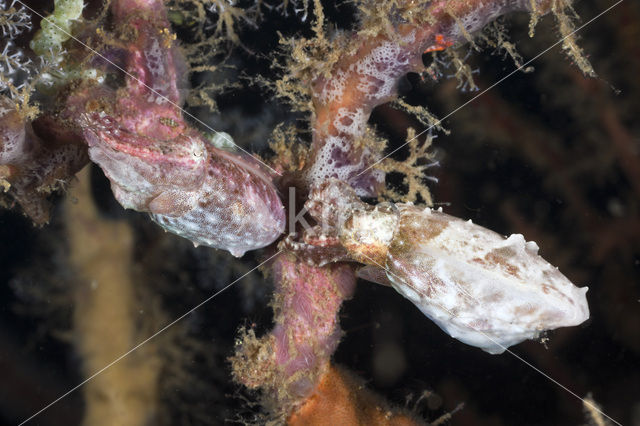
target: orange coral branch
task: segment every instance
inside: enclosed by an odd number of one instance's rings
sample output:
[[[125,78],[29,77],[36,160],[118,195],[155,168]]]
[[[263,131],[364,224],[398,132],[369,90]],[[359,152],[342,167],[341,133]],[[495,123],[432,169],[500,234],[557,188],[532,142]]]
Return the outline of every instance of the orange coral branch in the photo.
[[[424,424],[408,414],[389,407],[382,398],[367,390],[365,386],[347,372],[332,366],[324,375],[315,391],[300,408],[295,411],[287,420],[288,426],[353,425],[387,425],[408,426]]]

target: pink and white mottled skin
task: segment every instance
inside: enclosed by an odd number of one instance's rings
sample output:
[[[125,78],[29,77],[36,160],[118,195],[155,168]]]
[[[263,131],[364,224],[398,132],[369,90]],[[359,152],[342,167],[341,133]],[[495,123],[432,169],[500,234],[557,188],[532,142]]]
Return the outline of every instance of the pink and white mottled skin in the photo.
[[[332,232],[346,252],[341,260],[349,259],[368,265],[358,271],[358,275],[366,279],[391,286],[412,302],[426,315],[451,336],[467,344],[478,347],[492,354],[501,353],[510,346],[525,340],[537,337],[542,331],[581,324],[589,318],[589,310],[586,298],[587,287],[577,288],[554,267],[538,255],[538,245],[534,242],[526,242],[521,234],[514,234],[507,238],[480,226],[428,208],[422,208],[409,204],[388,204],[374,207],[358,202],[355,192],[341,181],[330,181],[313,191],[309,205],[312,214],[318,214],[327,203],[330,221],[335,227]],[[342,201],[336,205],[336,194]]]
[[[227,250],[236,256],[242,256],[245,252],[269,245],[283,232],[285,223],[284,209],[269,172],[253,157],[225,151],[215,147],[201,134],[186,123],[178,106],[181,102],[180,80],[185,68],[181,55],[173,42],[162,3],[154,1],[127,1],[115,1],[111,7],[122,34],[135,34],[124,49],[122,66],[126,71],[126,86],[117,90],[91,86],[79,89],[69,98],[67,112],[81,128],[92,160],[101,167],[111,182],[114,195],[124,207],[151,213],[152,218],[165,229],[199,244]]]

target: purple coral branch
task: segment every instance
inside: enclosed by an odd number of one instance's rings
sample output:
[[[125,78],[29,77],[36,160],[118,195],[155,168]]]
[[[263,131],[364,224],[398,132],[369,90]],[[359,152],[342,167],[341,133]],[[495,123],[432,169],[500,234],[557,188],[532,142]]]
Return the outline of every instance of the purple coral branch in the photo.
[[[287,413],[312,393],[320,377],[326,372],[331,357],[337,346],[342,335],[337,314],[343,301],[351,297],[355,288],[355,276],[352,268],[346,264],[333,264],[322,268],[307,265],[290,254],[280,255],[270,268],[276,285],[273,303],[275,326],[271,332],[258,340],[252,334],[246,335],[232,360],[234,375],[237,381],[252,389],[261,389],[269,401],[269,408],[274,411]]]

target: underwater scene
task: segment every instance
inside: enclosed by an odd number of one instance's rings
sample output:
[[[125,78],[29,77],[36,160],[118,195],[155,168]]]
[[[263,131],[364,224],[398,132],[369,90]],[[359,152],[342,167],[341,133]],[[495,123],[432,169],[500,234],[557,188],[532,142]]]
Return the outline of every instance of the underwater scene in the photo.
[[[640,123],[640,2],[625,0],[0,0],[0,424],[113,426],[184,425],[623,425],[640,426]]]

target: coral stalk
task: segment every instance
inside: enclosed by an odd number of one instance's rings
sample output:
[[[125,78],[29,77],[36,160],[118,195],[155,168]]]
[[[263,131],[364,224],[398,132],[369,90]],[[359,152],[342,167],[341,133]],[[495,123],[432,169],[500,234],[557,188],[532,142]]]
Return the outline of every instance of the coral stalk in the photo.
[[[356,378],[346,371],[332,366],[323,376],[314,394],[298,409],[290,416],[287,422],[289,426],[353,425],[406,426],[414,426],[424,424],[412,416],[399,410],[390,408],[384,400],[370,391]]]
[[[232,359],[233,372],[236,380],[251,389],[261,389],[265,400],[265,406],[277,415],[285,415],[313,392],[321,375],[327,371],[330,359],[342,336],[337,314],[343,300],[350,298],[355,288],[355,276],[351,267],[345,264],[334,264],[323,267],[310,266],[298,261],[290,254],[278,256],[271,268],[276,288],[272,303],[275,327],[269,334],[257,340],[251,329],[239,340],[236,354]]]
[[[399,2],[398,11],[414,18],[409,22],[399,19],[387,18],[393,27],[392,33],[387,29],[371,35],[368,31],[363,35],[357,34],[332,69],[318,71],[312,82],[312,99],[316,118],[313,124],[312,160],[306,172],[311,185],[321,183],[329,178],[337,178],[347,182],[362,196],[376,196],[384,182],[384,176],[381,171],[370,167],[381,157],[380,149],[364,141],[367,122],[373,108],[397,97],[397,81],[410,71],[423,71],[422,54],[426,51],[442,50],[456,43],[471,39],[471,35],[501,15],[517,11],[534,11],[538,14],[545,13],[548,8],[548,1],[512,0],[484,1],[480,0],[441,0],[429,4],[416,6],[408,2]]]
[[[88,377],[128,351],[146,336],[144,324],[145,317],[141,316],[135,285],[132,276],[134,239],[131,227],[124,221],[109,221],[101,217],[91,198],[88,168],[79,175],[80,181],[73,192],[77,197],[67,199],[66,216],[70,247],[70,260],[79,278],[74,293],[74,317],[73,341],[82,360],[82,372]],[[158,403],[158,381],[161,365],[156,342],[149,342],[88,382],[83,388],[86,406],[83,424],[94,426],[140,426],[153,423]]]

